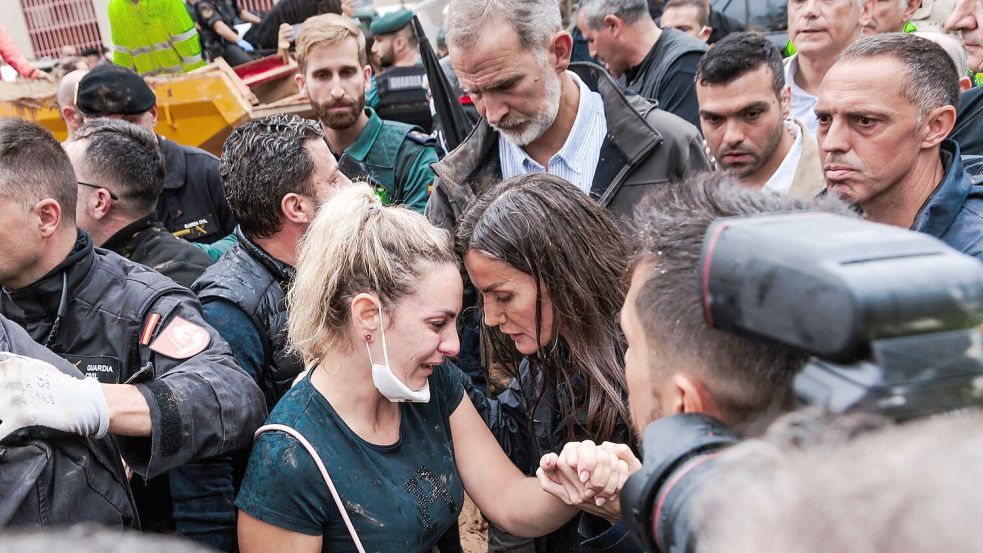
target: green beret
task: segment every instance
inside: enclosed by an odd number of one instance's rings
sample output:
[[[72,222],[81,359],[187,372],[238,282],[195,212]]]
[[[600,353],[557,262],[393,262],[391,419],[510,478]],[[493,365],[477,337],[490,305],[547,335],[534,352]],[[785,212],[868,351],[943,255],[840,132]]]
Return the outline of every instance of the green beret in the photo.
[[[400,30],[406,26],[412,21],[413,15],[412,11],[405,9],[401,9],[376,18],[371,25],[370,30],[373,35],[382,35],[394,33]]]

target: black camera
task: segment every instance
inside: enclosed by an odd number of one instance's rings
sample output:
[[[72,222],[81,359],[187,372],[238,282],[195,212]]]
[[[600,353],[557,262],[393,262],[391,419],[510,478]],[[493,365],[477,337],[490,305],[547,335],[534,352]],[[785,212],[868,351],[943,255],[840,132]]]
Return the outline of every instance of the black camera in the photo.
[[[703,245],[700,288],[705,320],[710,327],[790,345],[814,356],[794,379],[794,392],[798,405],[818,405],[832,412],[869,411],[900,421],[983,404],[983,340],[977,327],[983,320],[983,262],[955,251],[933,237],[902,229],[824,213],[721,218],[708,227]],[[621,494],[622,515],[638,542],[651,552],[674,553],[695,550],[694,529],[687,511],[687,502],[705,480],[715,456],[740,438],[722,423],[706,415],[679,415],[654,421],[644,430],[644,468],[630,477]]]

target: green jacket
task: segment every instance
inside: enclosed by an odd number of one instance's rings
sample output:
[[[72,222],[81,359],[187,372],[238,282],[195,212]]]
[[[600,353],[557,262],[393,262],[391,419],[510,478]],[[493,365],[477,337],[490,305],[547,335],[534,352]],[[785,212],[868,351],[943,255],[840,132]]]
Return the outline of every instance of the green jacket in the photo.
[[[435,140],[418,128],[404,123],[381,119],[372,108],[366,108],[369,118],[369,122],[358,138],[345,152],[354,159],[364,164],[373,182],[380,186],[378,192],[386,204],[403,204],[422,213],[429,199],[434,174],[430,166],[438,161]]]

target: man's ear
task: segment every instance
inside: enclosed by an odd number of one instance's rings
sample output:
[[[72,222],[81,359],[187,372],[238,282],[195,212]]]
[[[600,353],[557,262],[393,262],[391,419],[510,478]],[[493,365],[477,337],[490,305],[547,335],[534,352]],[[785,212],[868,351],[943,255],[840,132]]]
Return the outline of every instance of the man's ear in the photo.
[[[42,238],[47,238],[53,235],[59,230],[61,225],[62,209],[56,200],[49,198],[40,200],[31,210],[37,218],[38,224],[38,231]]]
[[[155,104],[149,111],[150,114],[152,119],[152,125],[156,130],[158,119],[158,112],[157,107]]]
[[[296,224],[307,225],[311,223],[312,219],[310,215],[314,209],[306,207],[306,203],[312,203],[311,199],[303,195],[291,192],[283,196],[280,206],[281,210],[281,214],[285,220]]]
[[[907,0],[907,4],[903,13],[902,20],[906,22],[911,20],[915,13],[921,6],[923,0]]]
[[[565,31],[559,31],[550,38],[549,51],[554,55],[553,64],[554,70],[559,73],[567,70],[571,61],[573,45],[573,40],[571,34]]]
[[[91,190],[90,196],[93,200],[91,212],[92,217],[98,220],[105,218],[111,210],[113,205],[113,201],[109,193],[106,189],[99,188]]]
[[[710,36],[712,35],[713,29],[708,26],[703,26],[699,34],[698,39],[705,43],[709,41]]]
[[[307,97],[306,82],[306,76],[304,71],[298,71],[294,76],[295,83],[296,83],[301,94]]]
[[[619,36],[624,26],[624,21],[620,18],[612,14],[608,14],[603,19],[603,28],[598,30],[602,32],[605,28],[609,29],[613,36]]]
[[[367,94],[371,87],[371,81],[373,70],[371,65],[367,64],[362,68],[364,84],[363,89],[363,94]]]
[[[930,112],[925,118],[924,128],[926,133],[922,143],[922,148],[930,148],[936,146],[949,135],[955,125],[956,119],[956,110],[954,106],[949,105],[936,108]]]
[[[780,97],[780,101],[782,117],[783,120],[790,118],[791,114],[792,93],[790,86],[786,85],[782,90]]]
[[[381,317],[379,309],[379,301],[376,295],[362,292],[358,294],[352,299],[351,308],[351,321],[355,329],[360,333],[375,333],[380,327],[381,321]]]
[[[691,374],[682,372],[673,374],[671,381],[675,389],[673,410],[673,414],[686,413],[701,413],[720,418],[720,413],[707,387],[701,379]]]
[[[863,27],[871,20],[876,4],[878,0],[862,0],[861,8],[862,12],[858,22],[858,32],[862,32]]]

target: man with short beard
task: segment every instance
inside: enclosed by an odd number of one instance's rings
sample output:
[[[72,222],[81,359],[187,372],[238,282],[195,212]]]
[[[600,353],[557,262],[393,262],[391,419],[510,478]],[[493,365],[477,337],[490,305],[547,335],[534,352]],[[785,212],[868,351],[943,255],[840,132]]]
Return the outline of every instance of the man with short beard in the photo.
[[[801,121],[790,119],[791,90],[785,82],[781,53],[767,38],[755,33],[735,33],[727,36],[705,55],[698,67],[696,86],[703,131],[709,148],[719,167],[742,185],[772,193],[806,199],[815,198],[825,187],[816,140]]]
[[[558,3],[551,0],[451,0],[445,27],[451,62],[465,93],[469,94],[482,118],[464,143],[433,167],[437,175],[426,213],[433,223],[451,230],[470,200],[485,190],[488,184],[524,173],[545,172],[565,178],[621,218],[629,214],[648,189],[709,169],[697,129],[639,96],[626,96],[617,82],[597,66],[570,64],[573,37],[563,29]]]
[[[300,71],[296,77],[298,85],[308,96],[324,132],[326,141],[337,158],[343,155],[360,165],[359,172],[370,180],[380,198],[387,204],[403,204],[422,213],[427,204],[434,175],[429,166],[438,161],[434,140],[412,125],[381,119],[373,109],[365,106],[365,94],[369,87],[372,70],[368,63],[364,37],[354,21],[336,14],[325,14],[308,19],[303,25],[297,39],[297,55]]]

